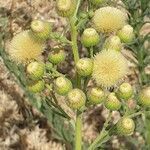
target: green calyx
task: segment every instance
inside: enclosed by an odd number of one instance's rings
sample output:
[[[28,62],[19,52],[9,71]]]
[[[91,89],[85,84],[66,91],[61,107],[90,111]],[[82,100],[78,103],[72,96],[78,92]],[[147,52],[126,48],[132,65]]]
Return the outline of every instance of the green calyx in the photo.
[[[76,67],[78,74],[84,77],[89,76],[92,74],[93,70],[93,60],[89,58],[82,58],[77,62]]]
[[[50,23],[46,21],[38,20],[33,20],[31,23],[31,32],[32,30],[31,35],[33,35],[33,37],[34,37],[38,40],[44,41],[48,39],[49,38],[52,31],[52,28]]]
[[[38,80],[40,81],[33,82],[28,85],[28,87],[27,87],[30,92],[35,93],[39,93],[43,91],[44,90],[45,84],[43,80]]]
[[[122,117],[117,123],[116,125],[117,133],[117,134],[122,135],[132,135],[134,131],[135,127],[135,125],[134,121],[130,118],[126,117]]]
[[[97,87],[94,87],[90,89],[87,93],[87,97],[90,104],[99,104],[103,102],[105,98],[105,94],[103,90],[102,89]]]
[[[54,88],[57,94],[64,96],[65,95],[72,89],[72,84],[70,80],[64,77],[59,77],[55,80],[54,84]]]
[[[50,52],[48,56],[48,60],[52,63],[54,64],[58,64],[65,60],[66,56],[66,54],[64,50],[54,50]]]
[[[121,84],[117,92],[116,93],[116,94],[119,99],[128,100],[133,96],[133,91],[132,86],[128,83],[124,83],[122,84]]]
[[[69,106],[74,109],[79,109],[83,106],[84,106],[86,101],[86,97],[83,91],[79,89],[73,89],[68,93],[67,97],[67,101]]]
[[[96,30],[93,28],[89,28],[85,29],[81,37],[81,40],[82,44],[86,47],[91,47],[97,45],[100,41],[100,37]]]
[[[63,17],[68,17],[72,16],[75,10],[76,6],[76,0],[57,0],[56,3],[56,8],[59,15]]]
[[[112,111],[117,110],[119,110],[121,106],[121,103],[117,98],[115,94],[116,93],[111,92],[113,93],[110,93],[104,103],[105,107],[110,110]]]
[[[146,87],[140,91],[138,95],[138,103],[143,106],[146,107],[150,107],[150,87]]]
[[[37,80],[42,78],[44,74],[45,70],[45,65],[42,63],[35,61],[33,62],[32,62],[29,64],[28,65],[26,70],[27,72],[28,77],[33,80]]]

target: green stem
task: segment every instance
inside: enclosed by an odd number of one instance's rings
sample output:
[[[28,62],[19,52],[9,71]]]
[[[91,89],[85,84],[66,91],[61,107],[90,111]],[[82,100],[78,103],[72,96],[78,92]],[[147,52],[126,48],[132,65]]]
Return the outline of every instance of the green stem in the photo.
[[[81,150],[82,148],[82,113],[81,113],[77,111],[76,123],[75,132],[75,150]]]
[[[71,34],[72,50],[74,58],[75,65],[78,62],[79,58],[78,46],[77,42],[78,34],[76,23],[77,19],[77,16],[78,10],[80,6],[81,0],[78,0],[77,3],[76,9],[73,16],[69,18],[70,26]],[[82,148],[82,113],[81,113],[78,111],[77,110],[76,116],[75,131],[75,150],[81,150]],[[81,78],[77,73],[76,75],[76,86],[79,88],[81,88]]]
[[[77,29],[75,25],[75,21],[76,22],[74,18],[70,18],[70,22],[71,34],[72,48],[73,53],[74,57],[75,65],[79,59],[78,47],[77,42],[77,36],[78,34]]]
[[[133,118],[135,117],[143,114],[143,111],[140,111],[138,112],[127,116]]]

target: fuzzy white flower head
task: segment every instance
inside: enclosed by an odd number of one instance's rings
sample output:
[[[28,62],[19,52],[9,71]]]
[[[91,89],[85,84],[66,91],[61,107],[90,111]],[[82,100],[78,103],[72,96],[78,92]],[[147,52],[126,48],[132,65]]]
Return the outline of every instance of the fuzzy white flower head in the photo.
[[[31,60],[36,59],[38,59],[41,54],[43,50],[43,43],[39,42],[34,40],[30,34],[30,32],[28,31],[23,31],[13,37],[12,41],[10,42],[9,49],[9,54],[12,59],[13,60],[17,62],[18,63],[26,63]]]
[[[128,70],[127,60],[125,58],[121,53],[113,50],[103,50],[103,51],[97,54],[94,59],[94,65],[93,72],[92,76],[95,81],[96,81],[97,85],[102,86],[106,88],[110,88],[112,86],[116,85],[126,74]]]
[[[93,24],[96,30],[100,32],[104,32],[108,33],[116,31],[122,28],[126,23],[127,18],[125,14],[126,13],[124,13],[120,10],[114,7],[106,6],[108,7],[103,7],[95,11],[95,13],[93,17]]]

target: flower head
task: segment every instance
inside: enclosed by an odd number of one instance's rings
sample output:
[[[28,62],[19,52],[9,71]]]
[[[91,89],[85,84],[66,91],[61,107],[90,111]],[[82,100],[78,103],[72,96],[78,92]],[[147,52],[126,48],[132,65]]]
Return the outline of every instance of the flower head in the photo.
[[[32,37],[31,35],[30,37],[30,32],[28,31],[23,31],[21,32],[15,36],[13,38],[9,46],[9,54],[12,59],[13,60],[17,62],[18,63],[26,63],[31,60],[36,59],[38,59],[41,54],[43,50],[43,44],[39,42],[36,42]]]
[[[50,34],[52,30],[51,24],[49,22],[40,20],[33,20],[31,23],[31,29],[33,37],[37,39],[34,40],[40,40],[44,41],[48,39],[50,36]]]
[[[94,63],[93,74],[92,73],[93,78],[99,86],[102,86],[108,88],[112,86],[117,84],[126,74],[128,70],[127,60],[125,58],[121,53],[116,51],[110,50],[103,50],[103,51],[97,54],[94,59]]]
[[[76,6],[76,0],[57,0],[56,2],[56,6],[58,14],[63,17],[67,17],[72,16],[75,10]]]
[[[107,33],[111,32],[121,29],[126,23],[126,15],[120,10],[116,8],[107,6],[108,7],[103,7],[95,11],[95,13],[93,17],[93,23],[94,27],[98,30],[96,31],[103,32],[109,32]]]

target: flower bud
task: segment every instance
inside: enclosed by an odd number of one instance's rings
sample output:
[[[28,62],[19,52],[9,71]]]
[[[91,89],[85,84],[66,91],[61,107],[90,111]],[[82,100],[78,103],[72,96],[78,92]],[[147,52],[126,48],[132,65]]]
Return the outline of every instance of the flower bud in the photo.
[[[45,64],[46,70],[50,71],[51,69],[52,71],[53,65],[53,64],[49,62],[46,62],[46,66]]]
[[[116,94],[112,92],[112,93],[109,94],[104,104],[107,109],[114,111],[115,110],[119,110],[121,106],[121,102],[119,101],[115,95]]]
[[[90,0],[91,3],[96,6],[99,5],[103,4],[108,0]]]
[[[128,83],[125,83],[121,84],[116,94],[119,99],[129,100],[132,96],[133,95],[133,91],[132,86]]]
[[[66,55],[64,50],[53,50],[55,51],[51,51],[48,56],[48,60],[52,63],[54,64],[58,64],[65,60]]]
[[[105,50],[106,49],[110,49],[118,51],[120,51],[122,46],[120,39],[118,36],[111,36],[111,37],[107,39],[104,45]]]
[[[63,17],[68,17],[72,16],[75,10],[76,6],[76,0],[57,0],[56,2],[56,6],[58,14]]]
[[[71,108],[76,109],[78,109],[85,105],[86,99],[86,97],[82,90],[78,89],[72,89],[68,94],[67,96],[68,104]]]
[[[32,61],[29,65],[28,63],[27,69],[27,73],[30,79],[34,80],[38,80],[38,79],[42,78],[42,77],[44,74],[45,69],[45,65],[42,63],[35,61],[33,63]]]
[[[100,40],[99,34],[97,32],[94,28],[88,28],[86,29],[85,29],[82,35],[81,40],[82,44],[86,47],[89,47],[94,46],[98,44]]]
[[[37,20],[33,20],[31,23],[31,29],[33,36],[37,39],[43,40],[43,41],[48,39],[50,36],[51,31],[52,33],[52,28],[50,23],[45,21]]]
[[[65,95],[72,89],[72,85],[71,81],[66,78],[61,76],[62,77],[58,77],[55,81],[54,84],[54,88],[57,94],[61,95]]]
[[[105,98],[105,94],[103,90],[102,89],[97,87],[94,87],[90,89],[87,93],[87,97],[90,103],[93,104],[98,104],[102,103]]]
[[[28,85],[28,90],[33,93],[39,93],[44,90],[45,85],[44,81],[40,80],[33,83],[30,83],[30,85]]]
[[[140,105],[141,103],[141,105],[146,107],[150,107],[150,87],[147,87],[143,89],[139,92],[138,97],[138,101]]]
[[[89,58],[82,58],[77,62],[76,67],[78,74],[84,77],[89,76],[92,74],[93,68],[93,60]]]
[[[129,43],[133,41],[135,36],[133,31],[133,27],[129,26],[131,25],[126,25],[120,30],[119,30],[117,34],[121,40],[121,41],[125,43]]]
[[[117,130],[117,133],[120,135],[129,135],[133,134],[135,128],[135,124],[133,120],[132,119],[127,117],[124,117],[122,118],[118,121],[116,126]]]

